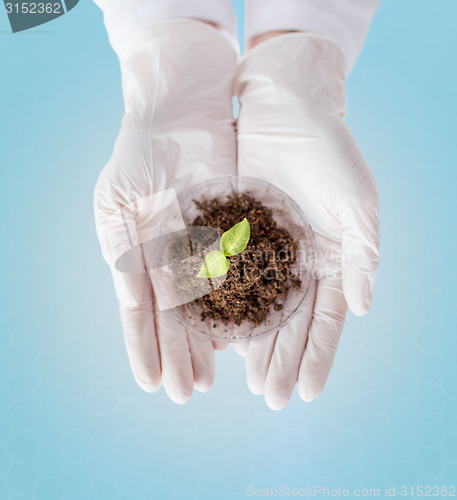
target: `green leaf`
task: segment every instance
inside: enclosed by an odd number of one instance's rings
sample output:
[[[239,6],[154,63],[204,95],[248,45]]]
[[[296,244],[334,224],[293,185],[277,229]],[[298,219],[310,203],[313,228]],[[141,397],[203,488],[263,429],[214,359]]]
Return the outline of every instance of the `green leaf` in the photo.
[[[241,253],[246,247],[249,241],[250,237],[250,224],[245,217],[243,220],[235,225],[230,229],[223,234],[221,238],[221,252],[226,256],[233,256]]]
[[[204,278],[214,278],[222,276],[226,274],[228,270],[230,265],[230,261],[219,251],[215,250],[216,251],[212,251],[206,255],[205,260],[197,277]]]

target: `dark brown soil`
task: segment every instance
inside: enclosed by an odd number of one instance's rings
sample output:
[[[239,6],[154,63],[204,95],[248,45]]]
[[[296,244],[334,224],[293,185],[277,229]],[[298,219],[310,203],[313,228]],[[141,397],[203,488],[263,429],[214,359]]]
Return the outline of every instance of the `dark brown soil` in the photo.
[[[209,318],[226,322],[234,321],[238,326],[245,320],[257,325],[265,321],[272,306],[278,311],[282,308],[289,289],[298,289],[302,284],[293,271],[293,266],[297,258],[297,245],[288,231],[278,226],[271,211],[260,202],[244,194],[229,198],[223,203],[215,199],[195,202],[202,214],[193,220],[192,226],[208,226],[216,228],[221,235],[246,217],[250,224],[251,236],[247,248],[239,255],[230,258],[231,263],[226,279],[221,286],[215,289],[209,294],[196,300],[202,310],[202,320]]]

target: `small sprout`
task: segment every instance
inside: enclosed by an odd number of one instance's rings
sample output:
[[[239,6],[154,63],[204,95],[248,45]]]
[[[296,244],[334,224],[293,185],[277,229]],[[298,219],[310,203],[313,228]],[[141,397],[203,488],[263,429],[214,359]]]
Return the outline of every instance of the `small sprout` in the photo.
[[[211,252],[206,255],[205,260],[197,277],[204,278],[214,278],[222,276],[226,274],[228,270],[230,265],[230,261],[219,251],[216,250]]]
[[[243,220],[224,233],[221,238],[220,247],[220,251],[226,256],[233,256],[241,253],[246,247],[250,238],[250,224],[245,217]]]
[[[244,251],[250,239],[250,225],[246,218],[245,218],[222,235],[220,245],[220,251],[215,250],[208,253],[205,258],[204,262],[197,277],[204,278],[214,278],[222,276],[228,272],[230,265],[230,260],[226,257],[234,256]]]

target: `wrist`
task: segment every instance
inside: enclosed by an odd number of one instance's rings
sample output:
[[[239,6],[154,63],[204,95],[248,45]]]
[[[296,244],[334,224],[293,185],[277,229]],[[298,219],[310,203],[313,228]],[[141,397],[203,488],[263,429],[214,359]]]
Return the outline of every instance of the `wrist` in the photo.
[[[231,88],[237,60],[237,54],[220,29],[215,29],[212,24],[190,19],[174,19],[154,26],[141,34],[130,48],[129,52],[121,62],[122,83],[126,112],[147,126],[168,126],[179,123],[181,126],[209,121],[217,121],[232,114],[232,99]]]
[[[289,33],[292,33],[296,31],[290,30],[278,30],[276,31],[272,31],[257,35],[252,38],[249,43],[248,46],[249,49],[253,48],[259,44],[272,38]]]
[[[263,100],[262,109],[273,107],[270,113],[293,115],[303,113],[305,107],[308,113],[315,111],[325,115],[344,116],[345,110],[345,77],[343,56],[334,43],[325,38],[310,32],[288,32],[269,32],[269,38],[263,38],[243,56],[238,66],[235,81],[235,92],[242,106],[246,107],[251,100],[258,107],[259,100]]]

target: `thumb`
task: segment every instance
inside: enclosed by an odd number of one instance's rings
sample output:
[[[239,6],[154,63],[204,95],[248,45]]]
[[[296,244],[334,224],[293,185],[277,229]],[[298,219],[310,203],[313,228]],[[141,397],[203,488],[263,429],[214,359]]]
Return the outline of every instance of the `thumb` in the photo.
[[[370,200],[365,198],[363,206],[346,207],[342,219],[343,227],[342,254],[342,282],[345,299],[351,311],[355,314],[361,316],[367,313],[372,301],[376,273],[379,263],[379,204],[376,189],[375,188]]]
[[[371,305],[374,291],[375,277],[376,272],[374,271],[370,272],[352,268],[343,268],[343,290],[345,299],[351,311],[358,316],[362,316],[367,313]]]

